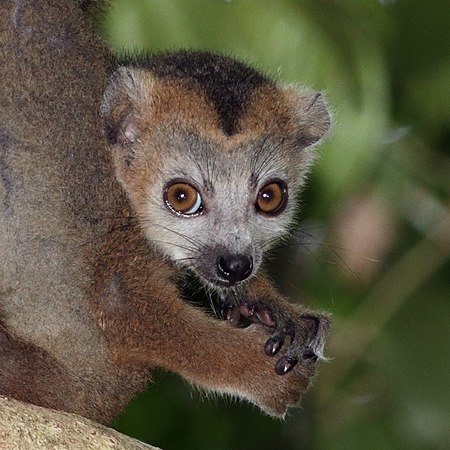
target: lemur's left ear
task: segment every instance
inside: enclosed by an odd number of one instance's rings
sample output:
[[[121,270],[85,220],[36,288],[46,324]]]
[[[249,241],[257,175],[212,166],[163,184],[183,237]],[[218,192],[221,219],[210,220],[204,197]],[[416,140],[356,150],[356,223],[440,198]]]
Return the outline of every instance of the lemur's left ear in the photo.
[[[130,150],[131,146],[139,138],[139,126],[138,121],[139,115],[138,106],[143,97],[149,95],[149,87],[148,80],[146,84],[147,88],[143,90],[140,70],[121,66],[111,77],[105,90],[101,105],[101,117],[105,135],[110,145],[120,145],[125,151]]]
[[[293,101],[293,109],[296,132],[295,133],[298,146],[302,148],[308,147],[316,144],[329,133],[332,121],[330,112],[323,94],[319,92],[308,89],[299,89],[289,85],[285,90]]]

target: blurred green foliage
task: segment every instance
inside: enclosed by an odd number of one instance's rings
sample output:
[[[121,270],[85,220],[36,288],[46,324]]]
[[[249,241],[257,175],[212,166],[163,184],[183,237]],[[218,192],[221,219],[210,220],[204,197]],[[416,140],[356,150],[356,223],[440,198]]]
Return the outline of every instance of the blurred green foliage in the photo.
[[[308,85],[325,90],[335,113],[335,133],[319,150],[321,157],[314,170],[304,198],[301,227],[289,244],[277,250],[274,275],[282,290],[294,300],[334,313],[334,324],[327,351],[333,360],[321,364],[317,380],[300,410],[292,411],[284,423],[262,416],[254,407],[206,398],[173,375],[158,373],[151,388],[134,402],[116,424],[119,430],[165,449],[247,450],[252,449],[450,449],[450,210],[450,6],[447,0],[303,0],[113,0],[101,27],[102,33],[115,49],[145,49],[206,48],[237,56],[284,80]]]

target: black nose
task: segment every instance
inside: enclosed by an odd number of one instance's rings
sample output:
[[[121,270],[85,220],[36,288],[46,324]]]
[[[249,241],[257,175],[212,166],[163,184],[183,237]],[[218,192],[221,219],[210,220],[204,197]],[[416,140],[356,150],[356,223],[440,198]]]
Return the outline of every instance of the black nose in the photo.
[[[248,257],[244,255],[227,255],[223,256],[219,256],[217,260],[218,276],[223,279],[232,283],[244,280],[249,277],[252,272],[253,265],[253,261],[252,257]]]

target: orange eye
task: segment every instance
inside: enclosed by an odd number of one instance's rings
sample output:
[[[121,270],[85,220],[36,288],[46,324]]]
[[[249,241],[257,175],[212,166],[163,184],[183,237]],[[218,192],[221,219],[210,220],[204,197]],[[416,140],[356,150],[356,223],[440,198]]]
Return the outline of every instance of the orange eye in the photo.
[[[197,190],[188,183],[180,182],[176,182],[168,187],[165,193],[165,201],[169,208],[177,213],[185,215],[192,215],[201,212],[202,208],[202,200],[200,195]]]
[[[284,182],[278,181],[272,181],[265,185],[258,193],[256,204],[256,208],[260,211],[266,214],[273,215],[281,213],[284,209],[286,205],[287,201],[287,187]]]

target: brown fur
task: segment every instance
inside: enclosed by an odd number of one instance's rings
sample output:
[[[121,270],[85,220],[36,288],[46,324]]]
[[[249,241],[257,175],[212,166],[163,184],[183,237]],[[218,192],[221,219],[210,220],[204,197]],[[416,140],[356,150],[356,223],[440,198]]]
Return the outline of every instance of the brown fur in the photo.
[[[173,281],[177,269],[151,246],[137,223],[136,214],[115,175],[143,202],[145,190],[160,162],[156,156],[144,171],[125,170],[119,156],[120,148],[109,149],[101,129],[99,112],[102,96],[112,72],[112,56],[95,34],[76,4],[68,0],[0,0],[0,249],[0,393],[43,406],[74,412],[101,422],[110,422],[137,391],[145,387],[150,369],[157,366],[176,372],[199,386],[246,398],[273,415],[283,415],[288,407],[297,403],[314,373],[314,360],[305,358],[288,374],[281,376],[274,372],[275,360],[264,353],[264,344],[269,336],[266,328],[256,324],[242,330],[217,320],[183,301]],[[285,317],[301,322],[305,308],[285,303],[261,275],[249,281],[245,291],[249,302],[264,302]],[[201,131],[215,139],[223,139],[209,102],[199,94],[192,96],[188,107],[177,114],[188,123],[192,120]],[[159,105],[179,105],[180,87],[167,90],[167,81],[158,81]],[[149,139],[167,112],[160,109],[161,117],[143,118],[139,125],[144,127],[142,139]],[[259,130],[260,124],[244,114],[240,128]],[[262,123],[271,121],[268,111]],[[267,94],[257,101],[266,102]]]

